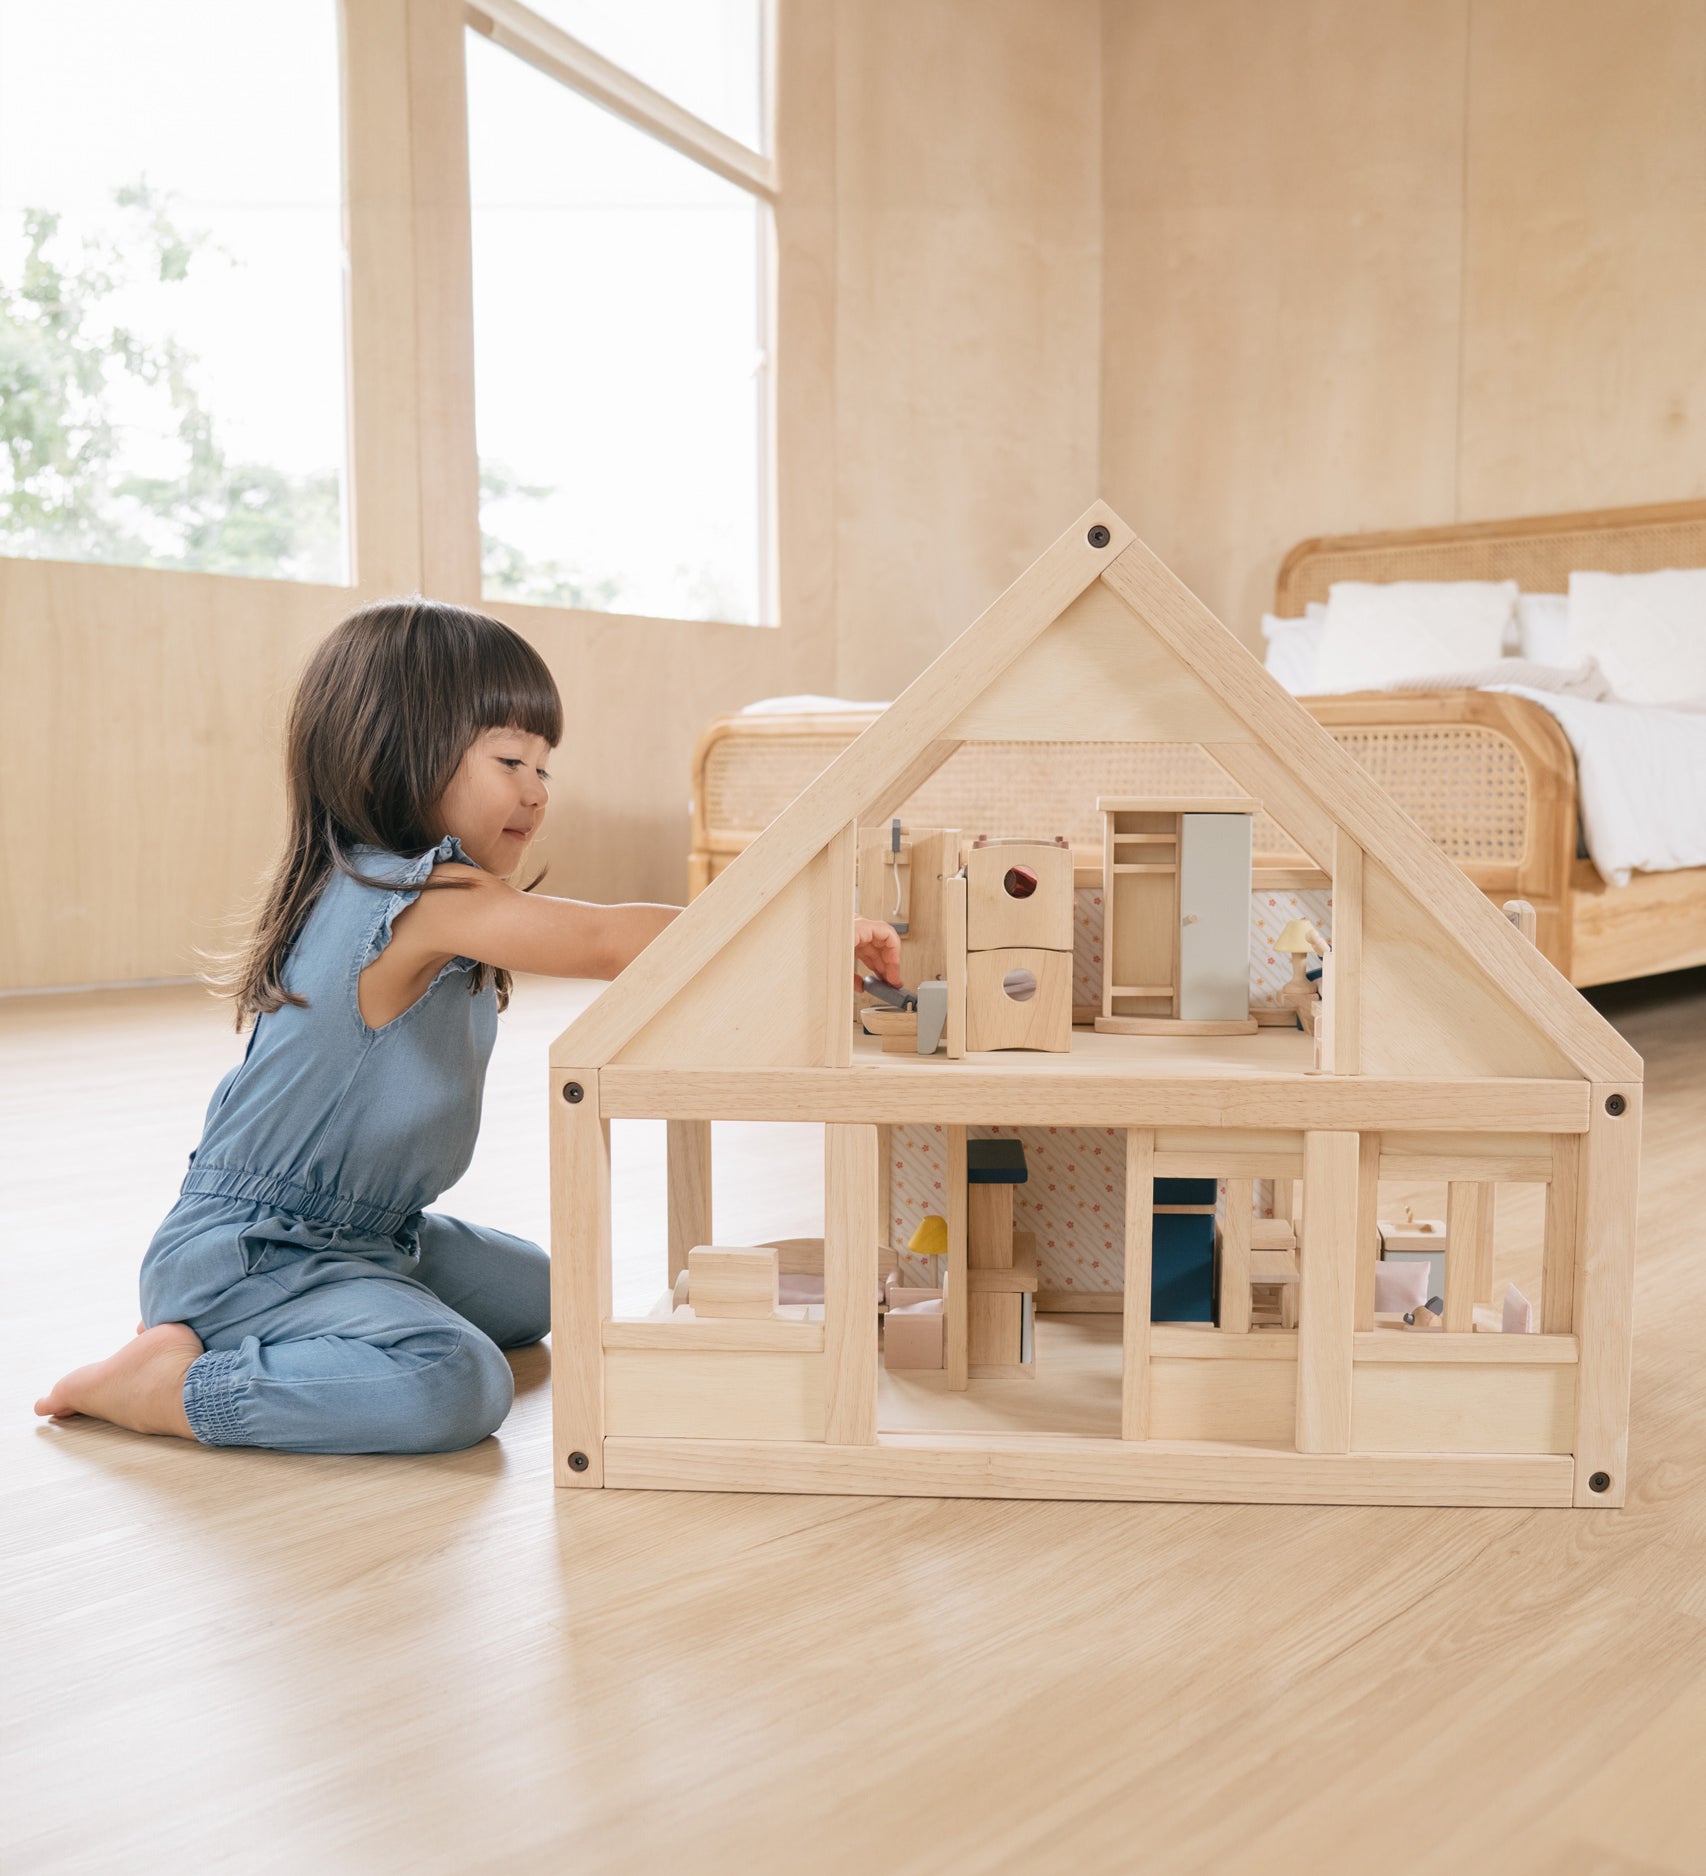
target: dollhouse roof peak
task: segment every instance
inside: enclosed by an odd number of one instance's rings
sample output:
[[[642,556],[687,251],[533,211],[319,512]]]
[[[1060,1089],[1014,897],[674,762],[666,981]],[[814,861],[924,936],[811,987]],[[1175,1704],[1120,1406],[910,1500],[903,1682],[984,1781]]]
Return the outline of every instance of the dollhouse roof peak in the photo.
[[[1020,741],[1199,743],[1333,877],[1342,917],[1349,892],[1357,894],[1363,1073],[1398,1077],[1639,1079],[1640,1058],[1337,742],[1260,664],[1110,508],[1098,501],[1082,514],[825,769],[560,1036],[551,1053],[555,1066],[820,1067],[847,1059],[836,1042],[851,1026],[854,830],[887,819],[964,743]]]

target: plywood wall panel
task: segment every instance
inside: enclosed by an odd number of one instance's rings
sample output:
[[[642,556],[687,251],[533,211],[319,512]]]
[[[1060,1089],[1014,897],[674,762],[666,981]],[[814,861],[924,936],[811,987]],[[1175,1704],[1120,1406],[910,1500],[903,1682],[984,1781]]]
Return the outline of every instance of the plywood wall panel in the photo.
[[[308,648],[340,614],[349,596],[341,590],[195,574],[0,559],[0,838],[11,861],[0,884],[0,989],[189,975],[197,968],[194,946],[215,947],[231,935],[225,921],[251,899],[283,831],[283,790],[277,751],[289,691]]]
[[[1456,1078],[1463,1077],[1574,1078],[1579,1071],[1534,1021],[1468,959],[1448,949],[1448,934],[1384,865],[1368,856],[1364,864],[1361,1005],[1362,1030],[1360,1072],[1371,1076]]]
[[[845,0],[838,6],[835,103],[838,211],[837,387],[837,685],[843,696],[894,696],[1095,496],[1100,249],[1099,6],[1092,0]]]
[[[1689,0],[1414,0],[1369,8],[1347,0],[1293,0],[1263,8],[1232,1],[1107,0],[1103,41],[1104,160],[1103,495],[1252,644],[1284,550],[1304,536],[1690,497],[1706,491],[1706,3]]]
[[[1104,496],[1235,631],[1252,644],[1284,550],[1308,533],[1450,520],[1453,510],[1462,175],[1462,112],[1468,0],[1413,0],[1371,7],[1354,0],[1298,0],[1262,7],[1239,0],[1110,0],[1104,36],[1104,290],[1101,460]]]
[[[156,571],[0,559],[0,748],[6,752],[0,830],[9,854],[29,857],[0,883],[0,990],[182,976],[197,970],[196,949],[219,945],[273,863],[283,828],[282,727],[297,675],[310,650],[362,596],[350,590]],[[765,693],[811,687],[805,637],[746,627],[651,620],[493,604],[544,656],[564,697],[566,728],[545,828],[527,860],[549,864],[544,890],[575,897],[679,901],[685,897],[689,753],[704,721]]]
[[[1706,495],[1706,5],[1692,0],[1473,0],[1469,62],[1460,504],[1464,517],[1575,509]]]

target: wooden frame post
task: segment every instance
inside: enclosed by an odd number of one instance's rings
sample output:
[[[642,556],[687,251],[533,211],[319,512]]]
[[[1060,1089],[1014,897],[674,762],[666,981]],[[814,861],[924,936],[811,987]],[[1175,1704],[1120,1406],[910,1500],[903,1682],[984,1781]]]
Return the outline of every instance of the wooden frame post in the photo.
[[[891,1125],[879,1123],[877,1127],[878,1179],[877,1191],[878,1207],[878,1245],[897,1250],[905,1246],[890,1246],[893,1204],[892,1181],[893,1162]]]
[[[1332,898],[1333,914],[1330,954],[1324,967],[1324,1035],[1322,1065],[1326,1072],[1352,1075],[1360,1073],[1363,874],[1364,849],[1341,829],[1335,829],[1333,840]]]
[[[1153,1242],[1155,1137],[1153,1129],[1128,1129],[1126,1136],[1126,1171],[1122,1337],[1121,1438],[1134,1441],[1148,1438]]]
[[[1356,1331],[1368,1332],[1374,1329],[1376,1267],[1380,1254],[1381,1242],[1378,1218],[1379,1206],[1379,1174],[1382,1137],[1379,1133],[1362,1133],[1359,1137],[1357,1188],[1355,1321]]]
[[[1539,1327],[1544,1334],[1568,1334],[1573,1327],[1576,1251],[1583,1135],[1554,1135],[1552,1142],[1552,1178],[1545,1192],[1541,1290]]]
[[[407,7],[411,191],[413,198],[414,272],[422,591],[478,604],[482,588],[479,470],[475,423],[474,304],[466,69],[466,25],[456,9],[413,2]]]
[[[1451,1333],[1467,1333],[1473,1330],[1473,1307],[1476,1300],[1490,1301],[1495,1186],[1485,1182],[1451,1181],[1447,1189],[1447,1225],[1444,1331]],[[1484,1298],[1480,1292],[1484,1281],[1488,1292]]]
[[[827,1123],[824,1130],[825,1198],[824,1279],[826,1442],[832,1445],[875,1445],[877,1436],[877,1364],[878,1129],[873,1125]]]
[[[1618,1507],[1625,1503],[1632,1336],[1632,1318],[1642,1097],[1640,1083],[1594,1084],[1581,1158],[1574,1283],[1578,1359],[1573,1503],[1578,1506]]]
[[[598,1071],[555,1068],[551,1071],[550,1167],[552,1247],[550,1279],[552,1330],[553,1479],[558,1486],[597,1487],[604,1483],[603,1327],[612,1314],[610,1130],[599,1109]]]
[[[686,1266],[688,1252],[695,1247],[714,1244],[712,1189],[712,1123],[705,1120],[673,1120],[666,1122],[666,1166],[668,1226],[668,1280],[671,1288]]]
[[[948,1248],[943,1288],[945,1363],[948,1389],[965,1392],[969,1383],[968,1239],[969,1209],[967,1130],[963,1125],[947,1126],[947,1214]]]
[[[828,1067],[848,1066],[851,1061],[854,998],[853,987],[854,969],[853,925],[855,905],[856,824],[850,821],[828,842],[825,850],[824,975],[820,990],[822,1017],[821,1061]]]
[[[1218,1291],[1220,1332],[1242,1334],[1249,1332],[1251,1315],[1251,1259],[1254,1205],[1254,1178],[1233,1178],[1226,1181],[1225,1216],[1222,1234]]]
[[[1359,1137],[1356,1133],[1307,1131],[1304,1137],[1304,1207],[1299,1256],[1301,1291],[1299,1306],[1296,1447],[1302,1453],[1347,1453],[1350,1448],[1352,1404],[1357,1236]]]
[[[967,881],[954,872],[943,880],[943,921],[946,957],[945,976],[947,1007],[945,1030],[946,1053],[950,1059],[962,1059],[965,1054],[968,902]],[[957,856],[952,856],[952,863],[957,864]]]

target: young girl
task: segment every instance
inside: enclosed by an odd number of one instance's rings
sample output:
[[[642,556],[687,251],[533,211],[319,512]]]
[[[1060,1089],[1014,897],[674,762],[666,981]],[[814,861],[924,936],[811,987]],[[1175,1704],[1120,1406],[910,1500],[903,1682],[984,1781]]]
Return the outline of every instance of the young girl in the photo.
[[[536,1244],[424,1209],[469,1166],[478,1129],[484,1075],[513,971],[608,979],[622,970],[679,910],[654,904],[596,905],[532,894],[510,883],[546,812],[549,753],[562,737],[561,701],[543,660],[509,627],[472,611],[417,599],[369,606],[350,615],[314,653],[294,699],[287,732],[288,837],[246,956],[226,988],[253,1028],[243,1060],[216,1088],[178,1200],[153,1238],[141,1270],[143,1326],[117,1354],[65,1376],[35,1407],[39,1415],[89,1414],[135,1430],[201,1441],[325,1453],[451,1451],[476,1443],[500,1426],[513,1400],[513,1377],[502,1351],[538,1342],[549,1330],[548,1258]],[[889,926],[858,920],[854,940],[859,962],[898,983],[899,941]]]

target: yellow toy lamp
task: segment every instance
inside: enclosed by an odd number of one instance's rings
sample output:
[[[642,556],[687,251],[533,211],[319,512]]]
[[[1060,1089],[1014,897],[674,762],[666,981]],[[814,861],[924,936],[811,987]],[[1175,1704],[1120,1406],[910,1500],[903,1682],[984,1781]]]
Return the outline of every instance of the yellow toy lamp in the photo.
[[[926,1214],[909,1240],[908,1249],[912,1255],[933,1257],[944,1256],[948,1253],[948,1237],[946,1220],[936,1214]]]

